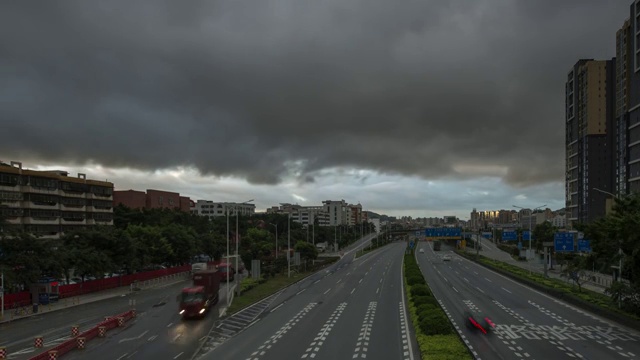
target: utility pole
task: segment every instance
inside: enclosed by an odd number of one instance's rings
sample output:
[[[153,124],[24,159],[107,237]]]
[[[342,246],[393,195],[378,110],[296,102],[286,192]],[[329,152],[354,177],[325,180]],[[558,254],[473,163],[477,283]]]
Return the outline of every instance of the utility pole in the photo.
[[[290,230],[291,216],[291,212],[289,212],[288,221],[288,249],[287,253],[288,265],[288,275],[289,279],[291,275],[291,254],[290,249],[291,251],[290,242]]]
[[[0,270],[0,295],[1,299],[0,306],[0,319],[4,319],[4,292],[5,294],[4,285],[4,274],[2,270]]]

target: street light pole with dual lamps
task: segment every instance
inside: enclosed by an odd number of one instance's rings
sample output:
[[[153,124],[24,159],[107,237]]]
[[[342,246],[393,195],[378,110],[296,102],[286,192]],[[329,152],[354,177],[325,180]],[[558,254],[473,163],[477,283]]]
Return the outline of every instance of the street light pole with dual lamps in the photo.
[[[230,247],[230,240],[229,217],[229,209],[234,208],[236,215],[236,232],[235,236],[236,248],[236,263],[235,270],[237,271],[238,266],[239,248],[239,238],[238,233],[239,229],[238,222],[238,204],[233,206],[226,206],[227,228],[227,253],[226,251],[227,259],[226,263],[227,269],[226,279],[227,281],[227,307],[230,306],[230,294],[229,277],[230,271],[229,267]],[[240,205],[249,203],[255,200],[251,199],[240,204]],[[234,276],[235,281],[237,285],[237,277]]]

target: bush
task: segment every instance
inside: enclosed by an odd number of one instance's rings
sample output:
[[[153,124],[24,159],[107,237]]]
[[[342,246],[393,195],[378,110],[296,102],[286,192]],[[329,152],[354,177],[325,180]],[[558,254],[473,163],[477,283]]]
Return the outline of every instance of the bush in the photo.
[[[407,282],[409,286],[426,285],[426,281],[424,279],[421,275],[412,275],[414,274],[407,276]]]
[[[453,330],[448,319],[444,313],[440,310],[426,314],[424,318],[420,320],[419,324],[420,328],[424,334],[429,335],[445,335],[452,334]]]
[[[419,316],[421,313],[430,312],[434,311],[439,309],[438,305],[431,303],[423,303],[416,307],[416,309]]]
[[[410,292],[413,297],[418,296],[432,296],[431,292],[430,292],[428,287],[424,284],[417,284],[412,286]]]
[[[417,338],[423,359],[438,360],[455,360],[468,359],[472,358],[469,354],[467,349],[460,340],[458,336],[454,334],[450,335],[437,335],[427,336],[420,334]]]

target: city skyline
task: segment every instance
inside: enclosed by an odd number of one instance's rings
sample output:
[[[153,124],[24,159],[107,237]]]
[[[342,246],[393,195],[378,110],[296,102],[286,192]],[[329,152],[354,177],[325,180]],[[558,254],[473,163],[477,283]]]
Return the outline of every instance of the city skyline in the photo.
[[[259,210],[280,202],[315,204],[327,199],[348,199],[365,204],[369,210],[394,216],[440,216],[451,214],[465,219],[472,208],[497,209],[513,206],[534,207],[544,204],[555,210],[564,208],[564,85],[567,69],[579,58],[607,59],[615,56],[615,36],[630,12],[628,2],[505,2],[488,0],[483,2],[450,2],[442,5],[417,3],[406,7],[368,6],[356,2],[274,6],[265,2],[246,9],[238,3],[223,4],[224,12],[205,2],[177,9],[168,3],[141,4],[126,4],[127,13],[103,11],[118,2],[100,6],[91,3],[47,4],[37,12],[25,3],[10,4],[0,15],[6,65],[13,69],[0,86],[2,127],[13,134],[0,144],[3,161],[19,160],[32,169],[61,168],[114,182],[119,190],[155,188],[182,193],[196,199],[240,202],[254,197]],[[348,21],[334,15],[338,9],[362,14]],[[76,28],[83,28],[83,36],[68,36]],[[171,19],[178,28],[163,26]],[[43,51],[53,45],[61,51]]]

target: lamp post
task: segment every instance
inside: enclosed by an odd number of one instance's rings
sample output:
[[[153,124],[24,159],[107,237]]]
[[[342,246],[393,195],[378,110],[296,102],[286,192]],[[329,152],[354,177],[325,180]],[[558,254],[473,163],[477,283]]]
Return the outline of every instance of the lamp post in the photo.
[[[239,255],[239,227],[238,225],[239,221],[239,217],[238,204],[235,205],[236,221],[236,227],[235,240],[236,246],[235,255],[235,271],[238,271]],[[251,202],[255,200],[253,199],[246,201],[239,204],[240,205],[246,204]],[[235,280],[236,280],[236,287],[238,283],[238,277],[234,276]]]
[[[228,264],[230,249],[229,228],[229,209],[228,207],[224,210],[226,210],[227,230],[227,250],[226,252],[227,256],[227,260],[226,267],[227,265],[226,278],[227,283],[226,287],[227,291],[226,290],[227,300],[227,307],[231,306],[230,305],[230,301],[229,282],[229,264]]]
[[[288,249],[287,253],[288,267],[288,275],[289,279],[291,275],[291,254],[290,249],[291,251],[290,240],[290,230],[291,216],[291,212],[289,212],[288,215]]]
[[[276,224],[270,223],[270,225],[274,226],[276,231],[275,232],[275,245],[276,259],[278,256],[278,227],[276,222]]]
[[[619,262],[618,269],[620,281],[622,278],[622,261],[623,253],[621,247],[620,241],[618,240],[619,249],[618,247]],[[619,197],[612,193],[607,191],[596,188],[591,188],[594,190],[612,197],[619,201],[620,199]],[[619,300],[618,305],[620,309],[621,307],[621,296],[619,296]]]
[[[531,245],[532,237],[532,220],[533,212],[536,210],[544,207],[547,206],[546,204],[535,208],[529,212],[529,248],[531,251],[532,247],[532,243]],[[525,210],[525,208],[519,206],[513,205],[513,207]]]

